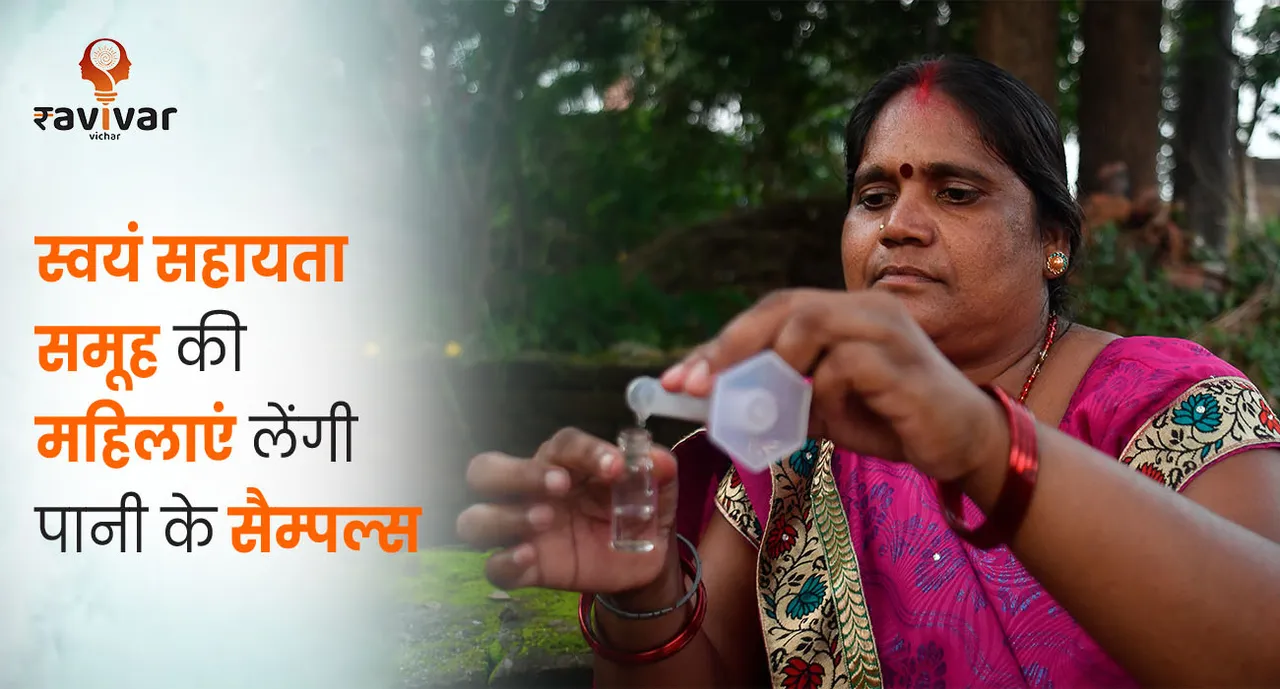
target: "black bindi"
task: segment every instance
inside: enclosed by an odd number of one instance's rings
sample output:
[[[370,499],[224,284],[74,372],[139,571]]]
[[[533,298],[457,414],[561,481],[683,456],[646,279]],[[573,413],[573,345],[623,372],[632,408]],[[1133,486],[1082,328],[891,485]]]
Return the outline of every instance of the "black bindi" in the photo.
[[[912,176],[914,171],[912,165],[905,163],[901,165],[899,172],[902,178],[905,179],[910,179]]]

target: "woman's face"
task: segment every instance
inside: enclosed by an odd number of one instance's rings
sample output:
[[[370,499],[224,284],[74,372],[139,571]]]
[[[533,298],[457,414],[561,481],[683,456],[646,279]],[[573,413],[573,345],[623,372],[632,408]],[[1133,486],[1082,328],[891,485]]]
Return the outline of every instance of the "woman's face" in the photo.
[[[898,294],[922,328],[941,345],[947,339],[964,339],[976,346],[996,339],[1014,327],[1034,328],[1045,307],[1045,260],[1059,246],[1043,243],[1036,224],[1033,194],[1012,171],[985,147],[968,115],[940,91],[923,98],[917,89],[907,89],[890,101],[880,114],[871,131],[855,175],[852,202],[843,227],[842,256],[846,284],[849,290],[876,289]]]

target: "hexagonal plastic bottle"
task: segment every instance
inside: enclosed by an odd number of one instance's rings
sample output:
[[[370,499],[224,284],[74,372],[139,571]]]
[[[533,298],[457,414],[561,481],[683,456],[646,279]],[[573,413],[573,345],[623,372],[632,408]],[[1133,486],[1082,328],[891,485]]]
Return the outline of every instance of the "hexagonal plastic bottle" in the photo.
[[[747,469],[758,472],[787,457],[802,447],[807,437],[812,390],[810,384],[771,350],[756,355],[719,374],[709,397],[705,399],[667,392],[656,378],[643,377],[633,380],[626,389],[627,403],[641,423],[654,415],[705,424],[710,440]]]

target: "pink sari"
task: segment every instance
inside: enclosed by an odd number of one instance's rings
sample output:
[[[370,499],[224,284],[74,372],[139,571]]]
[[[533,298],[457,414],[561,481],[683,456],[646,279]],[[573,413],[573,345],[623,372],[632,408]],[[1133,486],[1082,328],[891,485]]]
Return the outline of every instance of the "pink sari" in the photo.
[[[731,463],[699,431],[676,445],[682,490],[678,529],[695,541],[716,509],[760,552],[755,576],[759,611],[773,686],[800,689],[835,687],[1119,687],[1136,685],[1003,547],[984,552],[962,543],[945,524],[931,482],[910,466],[852,454],[818,439],[766,472],[752,474]],[[1261,393],[1239,371],[1192,342],[1165,338],[1135,337],[1113,341],[1093,362],[1074,394],[1058,428],[1179,492],[1208,467],[1243,450],[1280,446],[1280,423]],[[981,512],[966,503],[966,518],[981,521]]]

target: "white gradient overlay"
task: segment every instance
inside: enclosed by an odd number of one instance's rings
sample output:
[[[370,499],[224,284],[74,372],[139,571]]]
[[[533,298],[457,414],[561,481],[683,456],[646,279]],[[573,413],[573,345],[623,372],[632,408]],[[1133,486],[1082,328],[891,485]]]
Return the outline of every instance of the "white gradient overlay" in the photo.
[[[0,323],[0,549],[0,689],[370,688],[395,686],[395,627],[389,604],[390,578],[406,555],[385,555],[371,538],[359,552],[328,553],[305,537],[296,549],[242,555],[231,548],[229,507],[245,505],[246,486],[258,486],[272,506],[405,505],[404,470],[415,456],[402,446],[406,392],[367,376],[369,342],[390,343],[401,337],[411,260],[389,161],[400,148],[394,132],[379,124],[372,89],[343,65],[375,62],[357,24],[365,3],[255,2],[16,2],[0,7]],[[238,418],[229,460],[132,460],[122,469],[38,455],[36,415],[80,415],[98,398],[114,398],[131,415],[209,415],[216,400]],[[159,281],[150,237],[165,235],[346,235],[344,283],[277,283],[248,272],[246,282],[213,289],[197,283]],[[121,41],[133,66],[114,107],[178,107],[170,131],[123,131],[119,141],[90,141],[85,131],[41,131],[30,124],[34,106],[95,107],[93,85],[81,79],[78,64],[88,43],[103,36]],[[39,368],[34,325],[159,325],[156,374],[119,393],[106,388],[105,368],[47,373]],[[352,433],[353,462],[330,463],[327,443],[283,459],[261,459],[253,452],[254,416],[270,414],[267,401],[296,405],[299,414],[325,414],[335,400],[346,400],[360,418]],[[34,235],[127,235],[128,221],[140,223],[139,282],[101,275],[95,284],[68,278],[50,285],[38,276]],[[125,491],[137,491],[150,511],[143,518],[143,553],[134,553],[131,517],[128,553],[92,543],[86,514],[82,554],[41,538],[35,506],[115,506]],[[203,372],[178,362],[176,325],[193,325],[210,309],[231,309],[249,329],[242,335],[239,374],[228,360]],[[163,506],[175,506],[174,491],[184,493],[195,506],[218,506],[212,543],[189,554],[165,543]]]

